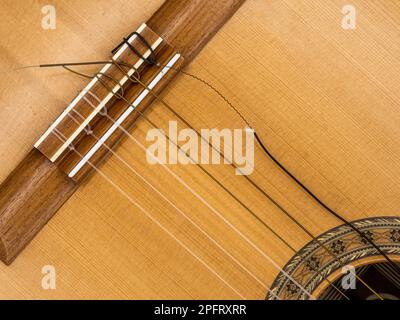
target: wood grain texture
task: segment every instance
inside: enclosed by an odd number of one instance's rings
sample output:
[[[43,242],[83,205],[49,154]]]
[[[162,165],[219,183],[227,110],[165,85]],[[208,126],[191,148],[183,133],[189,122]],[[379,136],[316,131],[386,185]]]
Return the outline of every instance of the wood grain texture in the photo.
[[[400,7],[396,1],[352,0],[358,11],[357,30],[346,31],[341,28],[341,9],[349,1],[285,0],[248,0],[196,58],[187,70],[208,80],[232,100],[252,123],[275,155],[322,199],[349,220],[380,215],[399,215],[400,154],[398,102],[400,98],[398,73]],[[261,299],[279,271],[161,167],[148,165],[142,148],[127,138],[117,150],[117,154],[218,242],[224,250],[215,244],[115,156],[98,168],[152,214],[179,240],[189,248],[190,253],[98,174],[94,174],[70,199],[11,267],[0,266],[0,296],[4,298],[123,298],[138,299],[167,298],[239,298],[232,287],[245,297]],[[31,63],[102,59],[120,39],[121,34],[127,34],[160,6],[161,1],[122,1],[112,10],[107,2],[57,2],[60,23],[53,34],[40,29],[40,4],[28,9],[26,2],[2,1],[1,31],[5,33],[1,45],[7,54],[0,57],[2,69],[27,61]],[[1,119],[7,119],[0,128],[1,176],[6,177],[30,149],[35,140],[82,86],[81,80],[60,71],[31,71],[1,76]],[[192,166],[169,166],[173,170],[267,254],[283,267],[294,253],[257,222],[242,208],[199,170]],[[251,177],[299,220],[315,236],[341,223],[317,205],[256,149],[256,171]],[[178,77],[162,97],[197,128],[242,128],[242,122],[219,98],[201,85],[187,77]],[[297,250],[311,240],[278,209],[225,166],[206,167]],[[167,121],[176,118],[157,102],[147,113],[159,127],[167,129]],[[43,265],[54,265],[57,271],[57,290],[43,290],[41,286]],[[140,120],[131,132],[144,146],[149,125]],[[217,273],[212,272],[191,253],[199,257]],[[241,263],[251,274],[238,265],[229,255]],[[19,106],[19,116],[15,114],[15,105]],[[26,94],[20,95],[21,86]]]
[[[15,169],[0,186],[0,259],[7,264],[11,263],[21,251],[41,229],[72,194],[76,188],[76,184],[37,150],[33,149],[27,156]]]
[[[166,1],[154,15],[149,19],[148,24],[153,30],[166,40],[184,56],[188,65],[193,59],[203,48],[207,43],[217,32],[236,12],[246,0],[213,1],[195,0],[188,1],[182,0],[175,0],[173,1]],[[179,12],[179,15],[175,15],[174,12]]]

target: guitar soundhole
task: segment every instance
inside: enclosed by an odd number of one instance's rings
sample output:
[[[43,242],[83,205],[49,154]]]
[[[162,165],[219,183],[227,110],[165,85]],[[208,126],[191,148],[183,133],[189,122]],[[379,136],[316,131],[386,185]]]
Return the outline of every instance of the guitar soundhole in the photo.
[[[356,269],[356,274],[366,282],[377,294],[372,294],[370,289],[365,285],[359,281],[356,282],[354,287],[341,291],[351,300],[380,300],[381,298],[385,300],[400,300],[400,280],[388,263],[384,263],[380,263],[363,266]],[[332,287],[328,287],[325,291],[319,298],[323,300],[344,300],[345,298]],[[348,276],[344,275],[335,281],[334,283],[337,288],[343,288],[343,283],[348,282]]]
[[[362,238],[352,228],[342,225],[328,231],[318,237],[319,241],[313,240],[293,256],[276,278],[266,298],[270,300],[280,299],[285,300],[309,299],[311,294],[315,292],[318,296],[313,298],[326,299],[345,299],[344,295],[336,296],[343,288],[346,292],[345,296],[351,299],[371,300],[376,299],[400,299],[400,280],[397,272],[393,271],[394,265],[390,266],[377,250]],[[375,240],[381,251],[390,256],[398,265],[400,260],[400,219],[396,217],[376,217],[351,222],[355,227]],[[324,283],[325,279],[336,272],[343,272],[336,281],[336,286],[328,286],[322,294],[317,292],[320,286]],[[357,273],[356,286],[352,284],[343,285],[343,281],[351,280],[348,273],[348,268]],[[367,263],[368,258],[377,263]],[[332,251],[325,250],[321,244]],[[370,288],[363,285],[363,280]],[[294,284],[292,280],[296,281],[298,285]],[[359,269],[354,270],[353,266]]]

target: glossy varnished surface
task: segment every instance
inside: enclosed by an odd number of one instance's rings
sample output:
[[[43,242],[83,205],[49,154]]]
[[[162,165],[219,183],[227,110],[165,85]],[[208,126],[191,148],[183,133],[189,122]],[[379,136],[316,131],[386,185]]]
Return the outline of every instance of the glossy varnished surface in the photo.
[[[399,38],[400,8],[396,1],[352,1],[358,9],[358,24],[355,32],[341,29],[341,7],[348,2],[337,0],[322,3],[316,0],[278,1],[249,0],[195,60],[188,70],[207,79],[233,101],[254,126],[274,154],[329,205],[350,220],[379,215],[400,215],[400,201],[398,191],[400,164],[399,126]],[[94,174],[74,195],[11,267],[0,266],[0,296],[6,298],[105,298],[238,298],[237,294],[221,278],[246,298],[263,298],[267,290],[261,283],[271,284],[279,270],[160,167],[147,164],[144,151],[128,138],[118,149],[118,155],[150,182],[240,262],[240,266],[114,156],[100,169],[165,226],[187,248],[217,273],[212,273],[191,254],[155,224],[98,174]],[[0,63],[1,69],[28,63],[102,59],[121,37],[146,20],[161,4],[157,1],[122,2],[113,10],[106,3],[58,2],[58,25],[56,31],[43,31],[40,27],[40,5],[27,10],[25,2],[6,1],[1,4],[2,55]],[[24,73],[1,75],[1,178],[5,178],[31,148],[32,144],[84,84],[81,80],[61,70],[31,70]],[[252,242],[282,267],[294,253],[246,212],[243,208],[196,167],[169,166]],[[244,124],[218,97],[191,79],[180,76],[164,96],[165,100],[197,128],[240,128]],[[251,177],[287,209],[316,236],[339,224],[305,195],[256,149],[256,171]],[[241,177],[235,177],[230,167],[206,167],[298,251],[311,239]],[[57,269],[57,290],[43,290],[41,286],[41,267],[51,264]],[[173,117],[161,104],[156,104],[148,115],[163,129]],[[144,144],[149,125],[141,120],[131,133]],[[260,282],[242,268],[250,271]]]

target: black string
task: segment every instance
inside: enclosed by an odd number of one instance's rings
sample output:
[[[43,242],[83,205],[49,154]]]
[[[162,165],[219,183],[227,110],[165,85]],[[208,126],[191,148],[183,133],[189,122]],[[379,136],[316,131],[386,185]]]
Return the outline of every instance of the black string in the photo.
[[[124,37],[122,42],[115,48],[111,51],[113,55],[114,54],[116,53],[123,44],[126,44],[131,51],[138,57],[143,60],[150,65],[152,65],[156,64],[156,60],[153,58],[154,54],[154,50],[147,40],[139,33],[135,31],[126,37]],[[151,53],[149,57],[144,57],[128,40],[134,35],[136,35],[139,40],[146,46]]]
[[[387,254],[380,249],[374,242],[374,241],[349,222],[349,221],[330,208],[311,191],[277,160],[269,151],[262,142],[257,134],[254,129],[254,134],[257,141],[267,156],[287,174],[291,178],[318,203],[330,213],[346,225],[352,229],[364,240],[374,247],[380,255],[382,255],[396,271],[400,276],[400,266],[392,261]],[[217,89],[213,85],[201,78],[195,75],[186,72],[180,69],[170,68],[177,72],[178,72],[188,76],[202,83],[211,89],[227,103],[243,121],[246,125],[252,128],[250,124],[240,111]]]
[[[369,243],[377,250],[379,254],[383,256],[400,275],[400,267],[389,258],[386,253],[381,250],[370,237],[368,237],[365,233],[361,231],[346,219],[336,212],[329,207],[321,200],[308,188],[300,181],[288,170],[272,155],[262,142],[256,132],[254,132],[255,137],[258,143],[271,160],[301,187],[308,194],[318,203],[330,213],[338,219],[340,220],[346,225],[352,229],[363,239]]]

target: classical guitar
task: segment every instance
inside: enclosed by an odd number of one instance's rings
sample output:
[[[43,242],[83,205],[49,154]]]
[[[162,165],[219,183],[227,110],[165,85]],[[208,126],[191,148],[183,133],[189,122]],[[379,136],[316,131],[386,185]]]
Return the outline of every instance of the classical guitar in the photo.
[[[0,258],[0,298],[110,298],[147,299],[400,300],[400,122],[399,103],[400,3],[393,1],[356,1],[278,0],[216,0],[88,1],[56,1],[50,5],[7,0],[1,2],[0,111],[1,115]]]

